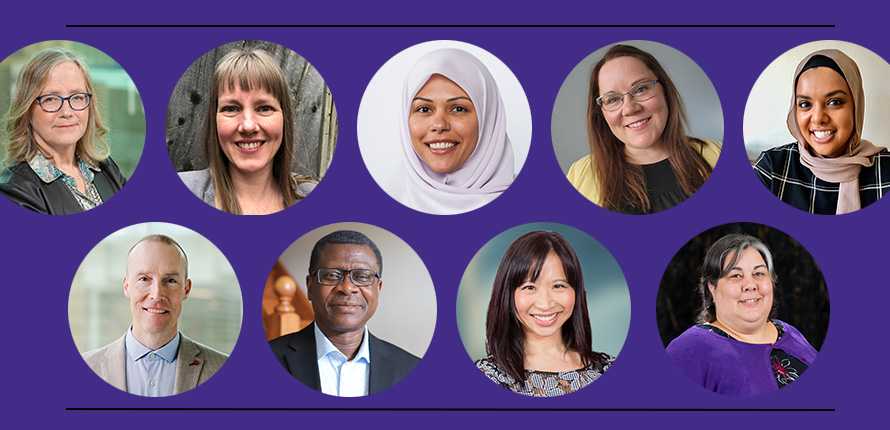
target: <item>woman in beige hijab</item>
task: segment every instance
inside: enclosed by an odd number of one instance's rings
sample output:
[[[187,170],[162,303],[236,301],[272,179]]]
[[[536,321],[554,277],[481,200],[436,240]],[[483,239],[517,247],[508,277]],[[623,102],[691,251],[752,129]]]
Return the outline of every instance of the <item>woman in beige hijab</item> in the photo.
[[[865,113],[865,98],[860,71],[855,62],[839,50],[829,49],[814,52],[802,60],[795,71],[792,102],[787,121],[789,130],[797,142],[773,148],[763,152],[755,162],[754,169],[765,186],[781,200],[801,210],[819,214],[841,214],[855,211],[876,201],[890,190],[890,152],[861,138]]]

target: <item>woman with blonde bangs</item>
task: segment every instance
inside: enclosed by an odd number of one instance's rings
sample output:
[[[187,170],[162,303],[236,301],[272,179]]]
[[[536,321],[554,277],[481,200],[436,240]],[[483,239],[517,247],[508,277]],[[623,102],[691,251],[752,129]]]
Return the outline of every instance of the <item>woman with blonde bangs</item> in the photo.
[[[84,60],[72,51],[59,48],[41,50],[30,58],[20,72],[6,120],[7,132],[10,140],[6,145],[6,167],[0,174],[0,192],[14,202],[32,211],[49,214],[65,214],[82,212],[96,207],[117,193],[126,182],[118,167],[110,157],[110,149],[102,137],[108,132],[99,115],[99,100],[94,95],[94,84]]]
[[[719,156],[722,146],[720,142],[691,137],[686,134],[687,118],[679,92],[661,65],[652,55],[633,46],[617,45],[611,48],[595,66],[591,74],[588,102],[588,135],[591,153],[573,164],[567,175],[569,180],[584,196],[604,208],[621,213],[636,214],[656,213],[677,205],[697,191],[708,178]]]
[[[234,214],[267,214],[282,211],[307,195],[315,186],[317,182],[305,176],[293,174],[291,170],[294,148],[294,109],[285,75],[272,56],[261,50],[235,50],[222,57],[210,80],[210,100],[202,134],[205,154],[209,169],[178,173],[190,190],[207,203],[223,211]]]

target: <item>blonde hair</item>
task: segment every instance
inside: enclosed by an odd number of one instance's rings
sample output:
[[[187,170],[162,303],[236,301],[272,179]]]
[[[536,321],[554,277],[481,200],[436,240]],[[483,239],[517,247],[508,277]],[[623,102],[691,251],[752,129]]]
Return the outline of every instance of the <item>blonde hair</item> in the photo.
[[[82,71],[86,85],[86,92],[94,94],[94,85],[85,61],[77,54],[69,50],[61,48],[51,48],[40,51],[32,56],[24,66],[19,75],[6,120],[6,128],[9,139],[6,149],[6,163],[26,162],[35,156],[38,151],[31,126],[30,109],[49,79],[55,67],[63,62],[72,62]],[[103,137],[109,130],[103,123],[99,115],[99,101],[94,95],[88,108],[88,119],[84,134],[76,144],[75,152],[81,159],[94,166],[108,158],[111,150]]]
[[[219,209],[232,214],[242,214],[241,209],[238,203],[228,169],[230,162],[222,151],[219,140],[216,118],[220,94],[224,91],[233,91],[236,84],[244,91],[255,89],[262,89],[273,95],[281,105],[283,121],[282,143],[274,157],[272,165],[273,179],[282,192],[284,207],[289,207],[304,196],[297,193],[297,184],[303,180],[294,177],[291,172],[294,149],[294,109],[285,75],[273,57],[263,50],[235,50],[225,55],[219,62],[212,76],[210,83],[208,109],[202,134],[204,142],[205,155],[211,175],[215,197],[215,206]]]

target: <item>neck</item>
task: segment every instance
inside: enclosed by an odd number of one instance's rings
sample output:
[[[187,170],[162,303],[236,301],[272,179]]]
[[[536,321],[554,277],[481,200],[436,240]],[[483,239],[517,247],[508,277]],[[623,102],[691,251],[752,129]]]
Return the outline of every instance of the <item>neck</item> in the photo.
[[[282,192],[274,181],[271,165],[256,172],[244,172],[230,167],[229,172],[235,195],[243,214],[266,214],[276,212],[283,209],[283,197]]]
[[[523,350],[526,356],[550,356],[548,357],[564,356],[568,350],[562,338],[561,332],[558,332],[553,335],[545,337],[541,337],[536,335],[527,333],[524,335]]]
[[[154,351],[160,349],[174,339],[177,333],[177,329],[175,327],[170,331],[162,333],[150,333],[139,330],[134,324],[131,331],[134,338],[144,346]]]
[[[746,326],[730,326],[720,321],[719,317],[710,324],[724,331],[737,340],[747,343],[757,344],[774,343],[777,337],[777,333],[774,325],[767,318],[763,323]]]
[[[340,333],[324,327],[318,324],[319,329],[336,348],[349,360],[354,359],[363,340],[364,332],[364,327],[358,330],[348,332]]]
[[[648,148],[636,149],[625,145],[624,152],[627,157],[629,162],[633,164],[642,165],[654,164],[668,158],[668,155],[661,140],[660,140]]]
[[[66,173],[72,169],[78,168],[75,158],[76,149],[76,145],[53,146],[38,142],[36,145],[37,149],[58,168]]]

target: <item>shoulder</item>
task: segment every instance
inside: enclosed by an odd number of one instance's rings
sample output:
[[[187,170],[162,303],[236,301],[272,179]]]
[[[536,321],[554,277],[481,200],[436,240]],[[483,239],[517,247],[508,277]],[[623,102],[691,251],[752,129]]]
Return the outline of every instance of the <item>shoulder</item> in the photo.
[[[385,356],[389,359],[398,362],[403,365],[408,365],[413,366],[420,362],[420,358],[391,343],[381,339],[375,336],[369,332],[370,336],[370,340],[369,347],[372,354],[381,354]]]
[[[297,174],[293,174],[293,178],[296,192],[299,198],[302,198],[306,196],[312,191],[313,191],[319,182],[306,176],[301,175]]]
[[[39,178],[27,164],[23,162],[15,162],[0,171],[0,190],[14,192],[17,190],[34,190],[40,187],[42,183]]]
[[[767,149],[762,152],[755,163],[755,166],[761,163],[761,159],[765,162],[775,162],[788,159],[789,158],[799,159],[800,155],[798,151],[798,143],[790,143],[788,144],[782,145]]]
[[[715,166],[722,150],[722,142],[706,139],[696,138],[690,141],[690,145],[697,141],[701,146],[695,145],[695,146],[699,153],[712,168]]]
[[[720,336],[712,336],[707,330],[694,326],[688,329],[671,341],[668,345],[666,349],[669,356],[676,361],[679,359],[688,359],[695,355],[695,351],[701,349],[704,344],[710,343],[711,340]]]
[[[583,195],[593,202],[599,204],[600,194],[600,188],[593,175],[592,166],[593,168],[593,160],[591,155],[586,155],[572,164],[566,176],[572,185]]]
[[[125,348],[124,344],[126,334],[113,342],[100,348],[82,353],[81,355],[83,359],[90,367],[95,369],[98,365],[107,359],[108,357],[117,353],[123,354]]]
[[[203,170],[178,172],[178,176],[189,189],[193,191],[205,189],[209,186],[213,186],[209,169],[205,169]]]
[[[311,324],[298,331],[275,338],[269,341],[269,344],[272,349],[274,354],[279,357],[295,350],[295,347],[301,347],[305,345],[310,345],[315,349],[315,339],[313,325]]]
[[[500,368],[497,363],[492,356],[489,355],[474,362],[477,368],[484,372],[488,376],[505,374]]]
[[[791,325],[781,320],[775,320],[783,326],[785,333],[783,337],[780,341],[783,345],[782,346],[789,353],[808,362],[812,362],[815,358],[817,351],[810,344],[802,333],[797,329]]]

